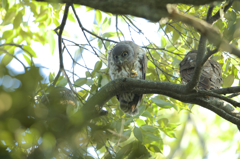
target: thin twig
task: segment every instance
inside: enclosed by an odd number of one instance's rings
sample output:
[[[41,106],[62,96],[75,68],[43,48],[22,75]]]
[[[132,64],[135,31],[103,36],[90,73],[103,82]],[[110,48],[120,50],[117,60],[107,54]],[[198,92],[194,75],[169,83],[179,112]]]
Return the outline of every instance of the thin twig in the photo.
[[[7,50],[0,48],[0,50],[7,54],[8,55],[16,59],[17,61],[21,63],[25,70],[26,70],[26,67],[21,60],[20,60],[14,55],[10,54]]]

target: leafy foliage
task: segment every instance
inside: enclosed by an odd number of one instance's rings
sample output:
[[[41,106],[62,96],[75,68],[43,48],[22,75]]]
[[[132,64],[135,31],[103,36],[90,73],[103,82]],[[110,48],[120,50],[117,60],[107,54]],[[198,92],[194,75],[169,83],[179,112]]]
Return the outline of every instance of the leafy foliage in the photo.
[[[39,66],[37,61],[40,55],[39,49],[35,43],[41,43],[41,48],[48,47],[47,56],[41,61],[58,54],[57,43],[58,31],[65,8],[64,4],[51,4],[32,1],[17,1],[9,0],[1,1],[0,16],[0,57],[1,61],[0,68],[0,158],[126,158],[198,158],[207,157],[207,152],[212,153],[230,150],[232,144],[237,155],[240,151],[240,144],[234,140],[237,130],[235,126],[230,124],[214,114],[195,106],[192,110],[190,105],[163,95],[146,94],[140,106],[138,115],[132,116],[123,113],[115,96],[104,105],[103,110],[107,110],[108,114],[97,118],[93,118],[82,126],[84,112],[79,111],[86,101],[110,81],[107,65],[107,51],[119,40],[131,39],[139,44],[143,43],[148,56],[146,80],[164,81],[181,84],[178,71],[178,65],[187,51],[198,48],[200,34],[193,28],[180,22],[169,21],[165,24],[158,24],[147,29],[140,28],[143,20],[135,17],[123,15],[115,15],[88,7],[74,5],[78,13],[79,19],[84,19],[84,14],[93,15],[94,19],[90,25],[82,23],[78,31],[70,28],[74,26],[78,27],[79,23],[77,18],[71,8],[67,17],[67,24],[72,26],[64,31],[62,39],[65,71],[69,79],[64,75],[59,75],[53,71],[46,75],[42,73],[43,67]],[[222,32],[224,38],[234,45],[239,48],[240,28],[240,2],[235,1],[232,6],[227,12],[222,14],[220,19],[212,25]],[[212,57],[222,65],[223,71],[223,82],[222,87],[229,87],[233,85],[239,85],[239,60],[226,52],[219,52]],[[182,12],[205,20],[209,6],[191,6],[180,4],[177,8]],[[71,83],[74,87],[75,93],[68,96],[52,92],[52,83],[61,88],[69,85]],[[20,61],[24,69],[23,73],[16,73],[13,66]],[[147,31],[155,29],[155,34],[157,39],[149,38]],[[221,144],[226,141],[221,150],[213,149],[214,143]],[[219,11],[224,4],[218,3],[213,10],[213,14]],[[207,47],[213,51],[214,47],[208,43]],[[72,64],[68,70],[65,66]],[[151,22],[143,22],[151,26]],[[76,35],[81,31],[85,34]],[[70,90],[60,90],[65,93]],[[53,100],[52,94],[57,100]],[[53,60],[51,65],[55,65]]]

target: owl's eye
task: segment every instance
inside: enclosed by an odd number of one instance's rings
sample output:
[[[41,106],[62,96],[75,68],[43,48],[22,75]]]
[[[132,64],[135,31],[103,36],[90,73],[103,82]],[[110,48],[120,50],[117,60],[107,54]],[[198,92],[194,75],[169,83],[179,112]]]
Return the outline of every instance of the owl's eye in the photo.
[[[122,56],[124,57],[125,56],[129,53],[125,51],[126,52],[123,52]]]
[[[119,56],[114,56],[114,59],[117,59],[118,57]]]

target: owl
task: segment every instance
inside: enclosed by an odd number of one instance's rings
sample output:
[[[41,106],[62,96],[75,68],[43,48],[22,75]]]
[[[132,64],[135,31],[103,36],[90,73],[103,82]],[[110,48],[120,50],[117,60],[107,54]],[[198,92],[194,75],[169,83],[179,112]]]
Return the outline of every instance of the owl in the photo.
[[[217,89],[221,87],[222,79],[222,68],[220,64],[216,61],[212,59],[208,59],[203,66],[203,67],[198,85],[195,87],[198,89],[208,90]],[[180,63],[180,73],[182,84],[187,84],[191,79],[194,72],[195,64],[196,66],[197,51],[195,50],[188,52],[185,57]]]
[[[109,73],[111,80],[115,80],[115,79],[124,77],[128,78],[145,79],[146,75],[146,54],[144,50],[141,47],[130,41],[122,41],[115,45],[112,49],[108,51],[108,61]],[[144,95],[140,94],[127,93],[117,94],[117,98],[120,103],[120,107],[122,111],[131,115],[137,114],[138,110],[138,106],[141,102],[142,96]]]

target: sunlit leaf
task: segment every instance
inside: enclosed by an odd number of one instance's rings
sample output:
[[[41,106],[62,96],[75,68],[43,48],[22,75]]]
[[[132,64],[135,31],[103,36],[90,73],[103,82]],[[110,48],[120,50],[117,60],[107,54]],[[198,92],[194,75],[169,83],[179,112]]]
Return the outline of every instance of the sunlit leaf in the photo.
[[[26,50],[26,54],[27,53],[31,56],[35,58],[38,56],[36,54],[31,47],[27,45],[25,45],[22,47]]]
[[[144,120],[140,119],[136,119],[135,122],[136,122],[138,126],[142,126],[142,125],[146,124]]]
[[[223,82],[223,87],[231,87],[234,81],[234,74],[231,74],[227,76],[228,77],[224,79]]]
[[[52,56],[54,54],[55,46],[54,32],[51,30],[49,30],[48,33],[48,38],[50,49]]]
[[[96,19],[98,24],[100,25],[102,19],[102,15],[101,11],[97,10],[96,11]]]
[[[5,16],[1,24],[2,25],[6,25],[12,22],[16,14],[16,11],[14,9],[10,9]]]
[[[15,18],[13,23],[14,27],[14,28],[18,28],[22,22],[22,19],[23,15],[21,11],[19,11]]]
[[[111,19],[108,19],[106,16],[101,27],[102,32],[103,31],[107,30],[110,26],[111,22]]]
[[[24,58],[28,64],[30,67],[31,65],[31,61],[29,57],[27,55],[23,54]]]
[[[159,148],[156,146],[154,145],[150,145],[147,147],[150,151],[155,152],[161,152]]]
[[[177,41],[180,36],[180,33],[178,31],[174,30],[173,32],[173,36],[172,39],[173,43]]]
[[[162,36],[161,39],[161,47],[165,47],[167,43],[167,42],[164,36]]]
[[[74,18],[73,14],[68,14],[68,18],[70,21],[75,22],[75,18]]]

